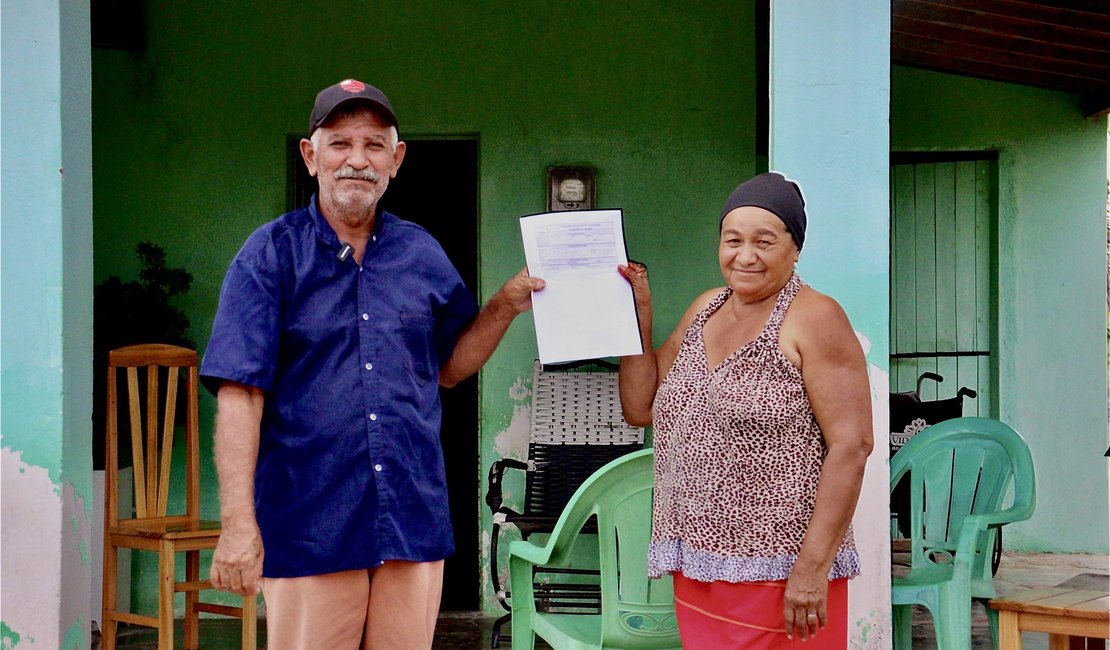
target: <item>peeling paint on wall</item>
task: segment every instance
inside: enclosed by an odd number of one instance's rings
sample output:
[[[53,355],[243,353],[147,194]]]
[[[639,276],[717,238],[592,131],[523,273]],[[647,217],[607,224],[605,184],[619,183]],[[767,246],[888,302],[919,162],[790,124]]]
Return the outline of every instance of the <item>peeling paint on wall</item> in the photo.
[[[11,650],[19,646],[21,638],[21,636],[10,628],[6,622],[0,620],[0,649],[5,650]]]
[[[90,561],[88,545],[84,540],[88,538],[86,533],[83,537],[82,534],[88,532],[88,522],[87,517],[83,522],[76,516],[71,515],[69,519],[70,523],[68,540],[76,541],[78,550],[80,557],[80,563],[85,566],[90,566]],[[65,489],[67,493],[72,492],[72,485],[67,483]],[[74,496],[71,494],[67,494],[68,499]]]
[[[509,388],[507,394],[512,407],[512,414],[507,426],[495,435],[491,450],[483,450],[483,461],[487,466],[500,458],[527,459],[531,422],[531,392],[530,379],[518,376]],[[483,510],[480,568],[486,610],[492,612],[498,611],[491,608],[494,602],[492,584],[486,577],[490,575],[490,561],[492,518],[488,510]],[[523,498],[524,484],[522,472],[507,472],[502,484],[502,495],[506,506],[518,509],[522,506],[519,501]],[[499,542],[498,576],[503,590],[508,588],[507,548],[510,541],[519,538],[512,534],[513,528],[509,527],[510,535],[503,535]]]
[[[873,420],[874,449],[868,460],[853,525],[854,538],[861,558],[862,574],[849,582],[849,621],[853,622],[849,635],[849,647],[867,650],[890,647],[890,612],[889,605],[890,577],[888,440],[889,418],[888,413],[889,373],[877,363],[888,364],[888,359],[871,359],[872,345],[866,336],[857,331],[857,336],[868,359],[868,369],[871,393]]]
[[[88,546],[83,540],[79,544],[79,549],[81,557],[81,561],[83,565],[88,566],[90,565],[90,559]],[[77,534],[78,523],[75,518],[72,518],[74,533]]]
[[[508,396],[513,406],[512,416],[507,428],[497,433],[495,439],[494,449],[500,458],[512,458],[526,460],[531,422],[531,386],[521,377],[517,377],[513,384],[508,391]]]
[[[20,525],[5,525],[1,534],[3,551],[0,562],[4,579],[0,585],[0,600],[3,604],[3,648],[58,648],[61,599],[59,589],[61,573],[59,544],[62,539],[61,498],[48,470],[23,462],[22,453],[0,447],[0,486],[5,497],[0,504],[0,518],[7,522],[20,522]],[[44,581],[53,581],[53,588],[41,586]],[[27,585],[41,585],[30,590]]]
[[[87,647],[86,639],[89,632],[89,625],[79,621],[73,623],[68,630],[60,647],[65,650],[81,650]]]
[[[892,647],[892,638],[887,624],[880,625],[875,622],[889,618],[889,611],[883,610],[871,610],[861,619],[855,619],[849,634],[849,647],[855,650],[884,650]]]
[[[59,514],[60,520],[68,522],[64,527],[60,550],[61,572],[60,588],[65,590],[65,598],[61,599],[58,619],[55,624],[64,630],[65,622],[70,622],[62,648],[87,648],[91,642],[90,622],[92,618],[90,595],[92,566],[88,544],[91,533],[90,509],[87,496],[79,494],[72,483],[67,481],[63,486],[62,510]]]

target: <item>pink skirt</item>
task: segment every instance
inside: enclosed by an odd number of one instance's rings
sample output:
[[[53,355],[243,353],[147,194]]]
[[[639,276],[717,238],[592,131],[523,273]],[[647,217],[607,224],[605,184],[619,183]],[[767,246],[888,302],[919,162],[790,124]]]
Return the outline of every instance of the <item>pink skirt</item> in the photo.
[[[786,637],[783,619],[783,606],[786,581],[732,583],[723,581],[705,582],[689,579],[677,571],[673,576],[676,613],[683,647],[696,650],[742,648],[748,650],[775,650],[793,648],[808,650],[844,650],[847,646],[847,578],[829,582],[827,609],[827,627],[820,629],[817,635],[803,642],[797,634],[792,640]]]

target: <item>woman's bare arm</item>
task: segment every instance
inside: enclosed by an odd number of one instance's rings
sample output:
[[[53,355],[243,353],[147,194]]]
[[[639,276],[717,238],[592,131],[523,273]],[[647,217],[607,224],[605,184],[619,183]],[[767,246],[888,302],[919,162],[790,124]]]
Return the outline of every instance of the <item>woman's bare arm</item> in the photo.
[[[619,267],[620,272],[632,285],[637,311],[644,353],[622,357],[620,362],[619,385],[622,409],[625,420],[633,426],[646,426],[652,424],[652,406],[657,389],[677,357],[685,331],[696,315],[720,290],[712,290],[701,295],[692,303],[677,326],[659,349],[654,349],[652,337],[652,306],[646,268],[634,262],[627,266]]]
[[[787,355],[796,350],[808,396],[828,449],[819,481],[814,510],[797,559],[787,585],[783,619],[789,635],[800,630],[802,638],[817,633],[817,626],[808,624],[807,615],[816,611],[821,626],[825,625],[828,574],[854,513],[862,482],[865,462],[873,447],[872,416],[869,384],[864,354],[847,316],[835,300],[808,289],[798,295],[784,323],[781,340]]]

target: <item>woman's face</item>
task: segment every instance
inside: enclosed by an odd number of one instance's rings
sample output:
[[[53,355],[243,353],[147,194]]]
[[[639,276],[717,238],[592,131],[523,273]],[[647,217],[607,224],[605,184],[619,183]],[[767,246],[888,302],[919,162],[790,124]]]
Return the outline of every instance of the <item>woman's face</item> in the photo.
[[[726,215],[722,222],[719,246],[719,262],[724,279],[737,296],[746,302],[760,300],[778,293],[791,277],[800,253],[791,235],[782,221],[773,213],[765,209],[753,206],[742,206],[733,210]]]

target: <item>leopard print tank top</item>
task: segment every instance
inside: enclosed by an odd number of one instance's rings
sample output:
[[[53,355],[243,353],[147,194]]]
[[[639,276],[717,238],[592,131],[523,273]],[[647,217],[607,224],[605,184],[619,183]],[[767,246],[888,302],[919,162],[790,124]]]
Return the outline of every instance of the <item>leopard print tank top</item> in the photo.
[[[693,580],[736,582],[782,580],[789,576],[811,516],[826,448],[805,389],[801,372],[780,350],[779,333],[787,309],[804,283],[796,273],[780,292],[771,315],[759,336],[730,355],[715,368],[708,368],[702,331],[707,320],[732,294],[727,287],[700,312],[688,328],[676,360],[660,387],[653,404],[655,467],[652,543],[649,552],[649,573],[654,577],[677,570]],[[859,560],[850,528],[830,569],[829,580],[859,575]]]

